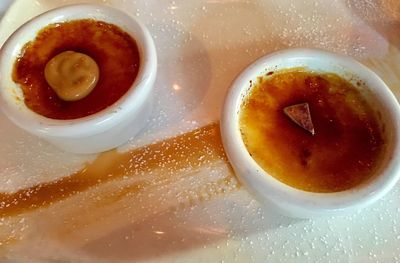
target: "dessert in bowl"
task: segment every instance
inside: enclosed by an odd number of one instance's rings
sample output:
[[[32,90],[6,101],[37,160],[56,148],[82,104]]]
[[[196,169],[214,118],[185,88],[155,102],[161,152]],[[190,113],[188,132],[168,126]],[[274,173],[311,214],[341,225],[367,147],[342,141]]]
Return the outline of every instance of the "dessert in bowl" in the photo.
[[[228,157],[239,179],[262,201],[266,201],[287,215],[297,217],[309,217],[334,214],[361,209],[382,197],[395,185],[400,176],[400,109],[395,97],[381,79],[369,69],[352,59],[323,51],[308,49],[293,49],[275,53],[264,57],[251,64],[233,83],[225,101],[221,122],[222,139]]]
[[[0,54],[0,92],[1,108],[7,117],[17,125],[25,130],[46,140],[64,150],[77,153],[94,153],[108,150],[119,146],[138,133],[145,125],[151,110],[151,100],[157,68],[157,59],[154,43],[146,27],[134,18],[116,9],[101,5],[79,4],[54,9],[33,18],[15,31],[2,46]]]

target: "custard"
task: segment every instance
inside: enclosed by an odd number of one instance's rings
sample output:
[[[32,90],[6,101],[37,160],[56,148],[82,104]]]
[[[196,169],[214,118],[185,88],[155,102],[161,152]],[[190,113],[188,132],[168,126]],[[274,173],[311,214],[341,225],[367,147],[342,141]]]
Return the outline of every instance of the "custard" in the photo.
[[[329,73],[314,73],[300,68],[296,68],[291,70],[279,71],[261,78],[258,83],[253,83],[249,92],[246,96],[240,110],[239,123],[243,140],[251,156],[266,172],[280,181],[295,188],[312,192],[334,192],[343,191],[357,186],[370,179],[378,168],[385,146],[385,142],[381,126],[376,113],[368,102],[365,95],[357,87],[337,75]],[[283,111],[286,107],[302,103],[308,103],[316,134],[312,134],[292,121]]]
[[[84,117],[98,112],[108,107],[116,102],[130,89],[138,74],[141,60],[138,47],[135,40],[127,33],[115,25],[90,19],[83,19],[49,25],[38,32],[36,38],[25,45],[14,65],[13,80],[22,87],[25,105],[35,112],[43,116],[54,119],[74,119]],[[56,56],[66,51],[79,53],[89,56],[98,66],[99,76],[95,86],[88,94],[83,93],[78,95],[79,100],[61,99],[46,79],[45,72],[46,65]]]

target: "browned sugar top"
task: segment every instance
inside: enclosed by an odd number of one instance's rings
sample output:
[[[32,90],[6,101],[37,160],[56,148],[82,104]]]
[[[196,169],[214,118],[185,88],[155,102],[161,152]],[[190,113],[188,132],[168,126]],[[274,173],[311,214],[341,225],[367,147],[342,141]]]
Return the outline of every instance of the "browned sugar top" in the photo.
[[[310,72],[303,69],[295,69],[279,72],[266,76],[258,83],[253,85],[241,108],[240,117],[240,127],[243,139],[249,152],[256,162],[266,171],[277,179],[295,188],[313,192],[334,192],[341,191],[354,187],[371,178],[378,166],[384,147],[384,141],[380,125],[376,115],[360,91],[350,83],[337,75],[328,73],[320,74]],[[309,104],[311,115],[315,130],[315,136],[298,126],[282,112],[285,107],[305,102]]]

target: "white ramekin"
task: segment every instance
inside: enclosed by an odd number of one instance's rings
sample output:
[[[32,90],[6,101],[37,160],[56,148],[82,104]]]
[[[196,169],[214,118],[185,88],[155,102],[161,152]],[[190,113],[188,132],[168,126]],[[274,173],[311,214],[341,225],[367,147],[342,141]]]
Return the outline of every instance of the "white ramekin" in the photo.
[[[357,211],[378,200],[392,189],[400,177],[400,108],[396,99],[384,82],[373,72],[361,64],[350,58],[318,50],[308,49],[292,49],[277,52],[259,59],[242,72],[233,83],[226,97],[221,120],[221,130],[224,148],[235,172],[241,181],[260,201],[268,203],[287,216],[306,218],[318,216],[339,214],[352,211]],[[264,76],[267,72],[294,67],[303,67],[318,72],[333,72],[354,83],[359,79],[366,84],[361,91],[369,97],[374,108],[381,113],[381,121],[385,128],[385,136],[387,140],[387,146],[382,163],[373,179],[352,189],[334,193],[315,193],[299,190],[285,184],[271,176],[260,167],[249,154],[242,140],[239,128],[239,113],[241,104],[250,88],[250,81],[256,81],[258,76]]]
[[[21,128],[46,140],[63,150],[76,153],[94,153],[108,150],[119,146],[138,133],[145,126],[152,107],[151,99],[157,70],[157,59],[155,46],[151,36],[145,26],[129,15],[119,10],[102,5],[79,4],[66,6],[48,11],[32,19],[20,27],[9,37],[0,50],[0,107],[8,118]],[[141,58],[139,71],[136,79],[129,90],[115,103],[107,108],[95,114],[82,118],[67,120],[57,120],[44,117],[32,111],[25,105],[21,89],[12,79],[12,72],[14,63],[26,43],[34,39],[40,30],[50,24],[69,21],[78,19],[93,19],[107,22],[118,26],[133,37],[136,41]]]

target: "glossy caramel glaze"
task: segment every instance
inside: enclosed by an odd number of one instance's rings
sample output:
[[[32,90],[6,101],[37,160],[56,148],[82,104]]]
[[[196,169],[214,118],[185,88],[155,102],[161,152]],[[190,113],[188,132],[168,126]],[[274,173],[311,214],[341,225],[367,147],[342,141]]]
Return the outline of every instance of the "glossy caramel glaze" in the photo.
[[[84,117],[100,111],[113,104],[125,94],[131,86],[137,76],[140,64],[139,50],[135,41],[132,37],[114,25],[99,21],[85,19],[56,24],[52,24],[41,30],[33,41],[26,44],[14,65],[13,80],[21,86],[23,91],[25,104],[32,110],[39,114],[49,118],[58,119],[74,119]],[[99,67],[100,75],[97,85],[88,96],[78,101],[65,101],[59,98],[55,92],[46,81],[44,72],[46,64],[54,57],[65,51],[73,51],[85,54],[94,59]]]
[[[243,139],[250,154],[263,169],[282,182],[296,188],[313,192],[336,192],[352,188],[371,178],[380,161],[385,144],[377,115],[357,88],[337,75],[326,73],[322,74],[312,73],[302,69],[295,69],[287,71],[276,72],[261,79],[259,83],[254,84],[246,98],[240,113],[240,127]],[[309,103],[312,119],[315,129],[315,136],[311,134],[297,125],[282,112],[285,107],[305,102]]]

